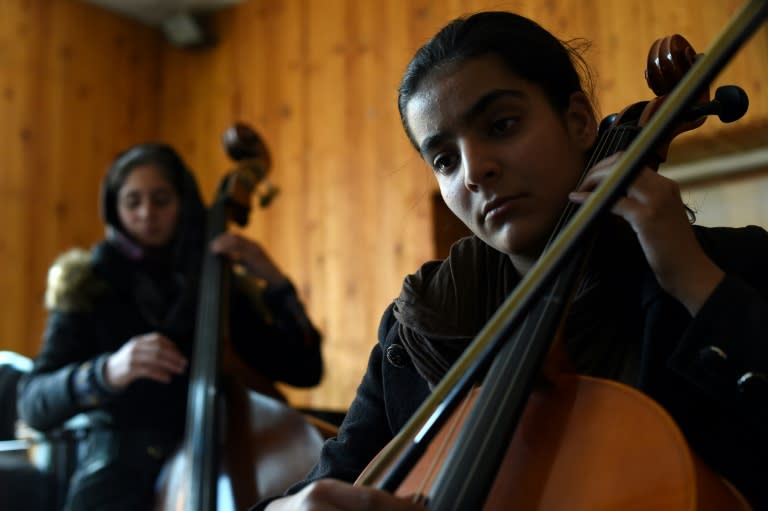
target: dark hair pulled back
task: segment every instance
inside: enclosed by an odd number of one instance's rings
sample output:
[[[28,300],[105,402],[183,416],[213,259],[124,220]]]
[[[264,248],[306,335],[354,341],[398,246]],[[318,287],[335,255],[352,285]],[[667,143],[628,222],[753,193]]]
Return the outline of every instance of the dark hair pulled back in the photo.
[[[407,123],[405,113],[406,104],[418,91],[422,81],[434,70],[475,57],[491,54],[498,56],[512,73],[541,87],[554,108],[561,112],[568,106],[571,93],[584,90],[580,70],[589,81],[589,70],[577,47],[560,40],[532,20],[513,13],[500,11],[487,11],[456,19],[447,24],[431,39],[418,50],[406,69],[399,88],[398,105],[402,124],[412,144],[416,145]]]

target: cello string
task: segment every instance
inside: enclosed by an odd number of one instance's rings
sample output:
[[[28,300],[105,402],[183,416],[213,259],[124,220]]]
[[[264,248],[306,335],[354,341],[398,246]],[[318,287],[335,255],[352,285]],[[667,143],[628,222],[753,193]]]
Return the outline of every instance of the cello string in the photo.
[[[538,289],[537,284],[555,270],[562,259],[561,255],[568,254],[570,249],[591,230],[594,222],[602,212],[610,209],[612,203],[621,195],[641,166],[643,161],[666,133],[667,126],[678,117],[698,89],[711,80],[746,38],[748,32],[754,32],[768,14],[768,4],[755,0],[745,7],[726,28],[723,34],[701,60],[696,63],[674,90],[634,143],[630,145],[621,160],[607,175],[590,199],[573,219],[568,230],[561,234],[521,282],[516,291],[492,318],[466,352],[467,359],[485,344],[486,337],[490,340],[495,340],[496,323],[510,311],[513,318],[519,309],[518,303],[525,303],[531,293]],[[461,357],[454,366],[457,373],[463,368],[465,357]],[[451,383],[452,371],[443,379],[446,387]],[[442,389],[442,383],[433,391],[437,395]],[[720,42],[730,39],[725,45]]]
[[[626,147],[625,142],[626,138],[622,133],[626,132],[616,120],[609,126],[606,133],[599,136],[597,144],[590,154],[577,182],[577,187],[583,183],[591,168],[599,161],[608,156],[617,152],[619,147]],[[578,205],[568,200],[563,211],[548,240],[545,246],[549,246],[578,208]]]
[[[419,502],[426,494],[426,484],[431,480],[433,475],[439,467],[439,464],[444,457],[444,455],[452,445],[453,438],[456,431],[464,421],[464,418],[471,406],[471,397],[478,386],[476,383],[463,399],[462,405],[457,409],[447,435],[444,436],[438,450],[439,454],[434,457],[425,473],[425,475],[419,485],[418,490],[414,496],[413,502]]]
[[[531,367],[540,365],[538,360],[544,360],[554,345],[561,337],[567,312],[594,241],[593,236],[588,238],[571,270],[560,272],[541,298],[534,310],[528,311],[520,326],[498,354],[490,373],[483,383],[484,395],[495,395],[494,399],[478,399],[474,404],[470,418],[463,427],[462,438],[474,438],[472,452],[485,452],[491,439],[485,432],[497,430],[500,424],[505,423],[521,410],[520,406],[527,400],[519,391],[520,386],[509,382],[520,382],[525,387],[532,383],[531,377],[533,373]],[[595,162],[625,146],[628,131],[622,128],[610,130],[599,139],[596,150],[592,151],[586,167],[579,177],[580,184]],[[476,456],[465,459],[462,465],[469,477],[460,478],[459,493],[464,493],[473,480],[472,474],[477,473],[483,460]],[[579,205],[569,202],[565,207],[554,234],[556,235]],[[497,403],[519,403],[509,410]],[[551,334],[546,330],[554,325],[555,329]],[[490,377],[500,372],[503,377]],[[442,471],[439,478],[445,475]]]

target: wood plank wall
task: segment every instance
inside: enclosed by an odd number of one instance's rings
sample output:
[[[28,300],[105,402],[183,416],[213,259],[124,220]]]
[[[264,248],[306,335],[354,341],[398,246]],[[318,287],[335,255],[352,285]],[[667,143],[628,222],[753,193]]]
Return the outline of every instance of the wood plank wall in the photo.
[[[42,303],[47,268],[57,254],[72,246],[88,247],[103,234],[96,201],[100,179],[108,161],[128,143],[158,135],[158,89],[162,75],[161,63],[163,38],[155,31],[78,1],[66,0],[3,0],[0,5],[0,151],[4,160],[0,171],[0,288],[3,296],[0,317],[0,347],[33,356],[38,350],[45,316]]]
[[[270,208],[253,211],[247,233],[263,243],[297,284],[311,315],[325,335],[326,379],[317,389],[287,392],[297,405],[344,409],[352,398],[374,341],[380,313],[398,292],[402,278],[434,254],[431,211],[433,179],[403,136],[395,106],[399,77],[413,51],[447,21],[466,12],[502,8],[533,17],[565,39],[584,36],[594,43],[585,58],[599,71],[594,80],[601,110],[605,114],[652,96],[643,82],[644,58],[653,39],[671,33],[683,33],[698,51],[704,51],[742,2],[735,0],[670,2],[666,0],[551,0],[546,2],[482,0],[322,0],[252,0],[214,15],[211,24],[219,42],[212,50],[194,51],[171,48],[155,31],[77,0],[3,0],[0,10],[0,153],[6,157],[0,176],[0,287],[5,295],[0,315],[0,346],[32,356],[38,351],[45,315],[41,305],[47,266],[62,249],[93,244],[103,232],[96,209],[98,182],[109,159],[123,147],[153,138],[174,143],[197,173],[206,199],[210,199],[219,177],[231,167],[220,144],[221,133],[235,120],[247,121],[262,134],[273,156],[272,180],[283,191]],[[738,83],[750,94],[751,110],[739,124],[725,127],[713,121],[681,140],[677,160],[768,144],[768,29],[762,28],[715,83]],[[739,207],[757,215],[751,223],[768,223],[764,205],[768,191],[764,185],[745,200],[729,197],[720,209]],[[729,184],[715,183],[717,191]]]

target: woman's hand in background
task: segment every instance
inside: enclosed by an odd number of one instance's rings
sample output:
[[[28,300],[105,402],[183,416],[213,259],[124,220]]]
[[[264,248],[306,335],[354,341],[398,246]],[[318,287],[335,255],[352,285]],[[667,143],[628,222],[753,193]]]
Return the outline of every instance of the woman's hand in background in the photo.
[[[288,279],[280,270],[261,245],[254,241],[232,232],[225,232],[220,235],[212,242],[211,249],[216,253],[227,256],[233,263],[241,265],[251,277],[265,280],[267,284],[273,286],[285,283]]]
[[[124,388],[137,379],[146,378],[162,383],[169,383],[174,375],[182,374],[187,367],[187,360],[180,352],[174,343],[164,336],[155,332],[133,337],[116,352],[108,357],[104,370],[104,377],[107,384],[116,389]]]

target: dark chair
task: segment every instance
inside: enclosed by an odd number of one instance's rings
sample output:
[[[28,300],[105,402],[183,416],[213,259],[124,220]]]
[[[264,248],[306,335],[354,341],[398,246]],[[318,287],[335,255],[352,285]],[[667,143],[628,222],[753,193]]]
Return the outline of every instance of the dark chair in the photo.
[[[58,485],[56,475],[38,466],[31,461],[28,441],[16,438],[17,416],[17,384],[22,375],[31,369],[33,361],[23,356],[9,351],[0,351],[0,501],[7,510],[51,511],[58,509],[57,501],[58,497],[57,492]]]
[[[17,407],[16,390],[18,381],[24,373],[32,369],[32,361],[26,357],[13,352],[5,351],[0,351],[0,441],[5,440],[15,440],[15,427],[17,419]]]

